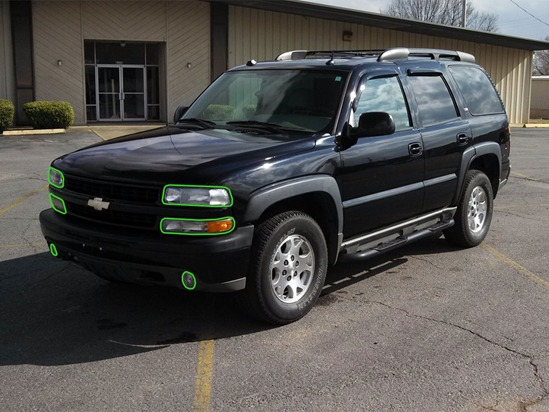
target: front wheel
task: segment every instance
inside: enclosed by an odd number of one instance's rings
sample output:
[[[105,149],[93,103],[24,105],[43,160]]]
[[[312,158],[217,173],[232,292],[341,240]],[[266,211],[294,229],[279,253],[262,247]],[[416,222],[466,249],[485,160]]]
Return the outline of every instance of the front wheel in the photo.
[[[296,321],[308,313],[320,295],[325,280],[327,268],[327,249],[323,233],[319,226],[310,216],[298,211],[290,211],[275,216],[262,223],[256,230],[252,252],[252,256],[244,297],[245,306],[252,316],[269,323],[280,325]]]
[[[464,189],[458,205],[455,217],[455,225],[444,231],[445,238],[451,244],[463,247],[471,247],[476,246],[482,242],[486,236],[488,232],[492,218],[493,210],[493,192],[491,183],[487,176],[482,172],[477,170],[471,170],[466,173],[465,180]]]

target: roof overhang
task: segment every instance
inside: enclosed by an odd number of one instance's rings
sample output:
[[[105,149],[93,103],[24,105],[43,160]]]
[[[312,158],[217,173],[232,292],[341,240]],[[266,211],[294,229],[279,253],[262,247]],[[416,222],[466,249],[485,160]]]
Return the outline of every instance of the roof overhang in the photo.
[[[296,0],[209,0],[213,2],[220,2],[238,6],[258,9],[306,16],[329,20],[333,20],[370,26],[416,34],[448,38],[482,44],[486,44],[523,50],[549,50],[549,42],[545,41],[517,37],[457,27],[424,22],[368,12],[314,3],[308,1]]]

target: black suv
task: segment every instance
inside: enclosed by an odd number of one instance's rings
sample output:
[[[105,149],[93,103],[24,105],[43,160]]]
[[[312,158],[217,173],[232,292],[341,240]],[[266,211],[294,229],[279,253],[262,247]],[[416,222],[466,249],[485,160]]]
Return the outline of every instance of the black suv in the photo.
[[[55,159],[49,170],[51,208],[40,213],[41,228],[53,256],[73,260],[103,279],[204,291],[239,291],[239,299],[256,318],[280,325],[297,320],[310,310],[322,290],[328,266],[337,262],[366,259],[424,237],[443,233],[450,243],[470,248],[482,242],[488,232],[493,212],[493,199],[510,175],[510,136],[508,119],[499,96],[486,72],[466,53],[441,50],[396,48],[383,51],[322,52],[298,51],[284,53],[274,61],[257,63],[253,60],[220,76],[190,107],[177,109],[173,125],[100,143]]]

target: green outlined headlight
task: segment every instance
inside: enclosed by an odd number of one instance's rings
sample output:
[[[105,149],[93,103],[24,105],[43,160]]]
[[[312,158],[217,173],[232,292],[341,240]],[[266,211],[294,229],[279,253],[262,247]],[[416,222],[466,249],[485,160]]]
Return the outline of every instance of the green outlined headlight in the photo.
[[[166,185],[163,190],[162,200],[163,204],[168,205],[220,208],[232,206],[233,202],[231,191],[227,187],[219,186],[204,186],[182,185]]]
[[[48,171],[48,180],[49,184],[61,190],[64,186],[65,181],[63,173],[57,169],[50,167]]]
[[[204,236],[221,235],[229,233],[233,231],[235,227],[235,222],[233,217],[225,217],[218,219],[195,219],[173,218],[163,218],[160,223],[160,229],[163,234],[190,235],[193,236]]]

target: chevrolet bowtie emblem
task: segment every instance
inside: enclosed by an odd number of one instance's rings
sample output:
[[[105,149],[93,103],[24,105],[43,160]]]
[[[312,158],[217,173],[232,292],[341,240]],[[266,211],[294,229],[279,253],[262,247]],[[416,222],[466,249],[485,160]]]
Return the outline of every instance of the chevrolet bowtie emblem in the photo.
[[[96,198],[92,199],[89,199],[88,202],[88,206],[90,206],[99,211],[108,209],[109,205],[109,202],[104,202],[103,203],[102,198]]]

